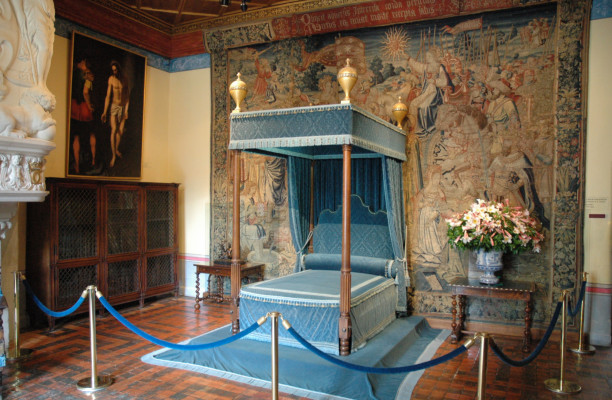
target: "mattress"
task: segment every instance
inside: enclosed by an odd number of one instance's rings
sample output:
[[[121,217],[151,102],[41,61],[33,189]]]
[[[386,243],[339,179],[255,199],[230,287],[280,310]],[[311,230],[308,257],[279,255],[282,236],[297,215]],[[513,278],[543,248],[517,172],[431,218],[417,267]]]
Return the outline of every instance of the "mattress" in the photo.
[[[338,355],[338,321],[340,314],[340,272],[325,270],[307,270],[295,274],[243,286],[240,295],[240,330],[247,328],[269,312],[275,311],[280,313],[304,339],[326,353]],[[381,331],[396,318],[395,309],[397,301],[397,293],[394,279],[363,273],[351,272],[351,308],[350,313],[352,324],[352,352],[366,345],[367,341]],[[271,342],[271,323],[266,323],[246,337],[255,340]],[[297,347],[302,346],[279,324],[279,344]]]

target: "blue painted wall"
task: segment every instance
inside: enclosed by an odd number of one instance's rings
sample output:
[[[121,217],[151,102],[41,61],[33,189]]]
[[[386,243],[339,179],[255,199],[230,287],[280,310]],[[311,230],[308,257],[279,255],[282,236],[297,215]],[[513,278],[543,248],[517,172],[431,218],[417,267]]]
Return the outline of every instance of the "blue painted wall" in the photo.
[[[591,20],[593,20],[612,17],[612,0],[593,0],[593,3],[591,13]]]

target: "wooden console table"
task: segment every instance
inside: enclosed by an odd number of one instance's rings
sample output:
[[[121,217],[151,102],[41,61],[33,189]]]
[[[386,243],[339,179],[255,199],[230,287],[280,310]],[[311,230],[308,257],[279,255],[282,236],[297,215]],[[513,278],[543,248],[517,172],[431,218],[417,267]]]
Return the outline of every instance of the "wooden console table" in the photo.
[[[477,279],[460,278],[456,278],[449,283],[452,290],[452,324],[451,343],[457,343],[461,338],[464,327],[466,303],[466,296],[473,296],[487,298],[493,298],[509,300],[522,300],[526,302],[525,313],[525,325],[522,352],[530,352],[532,339],[531,334],[532,310],[532,295],[535,291],[535,282],[506,282],[497,286],[481,284]],[[458,323],[456,322],[457,316],[457,303],[459,304]]]
[[[199,302],[209,298],[214,299],[219,303],[224,301],[223,288],[223,277],[231,277],[231,261],[227,260],[216,260],[205,263],[195,264],[196,268],[196,283],[195,310],[199,312],[200,306]],[[256,280],[263,280],[263,268],[265,264],[261,263],[246,263],[241,264],[241,272],[240,279],[256,276]],[[208,274],[208,293],[203,297],[199,296],[200,283],[199,276],[202,273]],[[211,294],[211,279],[214,275],[217,280],[217,293]]]

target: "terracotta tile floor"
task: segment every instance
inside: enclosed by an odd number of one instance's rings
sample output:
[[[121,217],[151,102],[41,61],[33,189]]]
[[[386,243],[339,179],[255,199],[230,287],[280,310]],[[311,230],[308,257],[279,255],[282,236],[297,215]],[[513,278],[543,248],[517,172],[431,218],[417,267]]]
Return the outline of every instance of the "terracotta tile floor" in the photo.
[[[23,362],[10,364],[2,370],[2,395],[4,399],[161,399],[184,400],[207,399],[271,399],[270,389],[255,387],[197,373],[147,364],[140,361],[140,357],[159,348],[129,331],[107,313],[97,319],[98,375],[112,375],[114,382],[111,386],[92,395],[88,395],[76,389],[76,382],[90,375],[89,324],[87,319],[60,323],[55,331],[50,333],[39,330],[21,333],[22,348],[30,348],[35,350],[31,358]],[[574,395],[557,395],[547,390],[542,383],[546,378],[559,378],[559,343],[550,342],[535,361],[521,369],[503,364],[490,350],[488,359],[486,399],[612,399],[612,348],[598,347],[595,355],[583,356],[567,353],[565,378],[582,386],[582,392]],[[176,299],[171,297],[149,303],[143,308],[121,308],[120,313],[141,329],[167,341],[178,342],[229,323],[229,308],[227,304],[222,305],[205,303],[198,315],[193,310],[193,298],[180,297]],[[413,393],[412,399],[475,399],[477,390],[479,345],[477,344],[467,352],[443,364],[426,370]],[[520,351],[520,338],[498,338],[497,343],[513,360],[525,357]],[[442,355],[456,348],[447,341],[438,349],[437,356]],[[302,399],[296,396],[280,393],[280,399]]]

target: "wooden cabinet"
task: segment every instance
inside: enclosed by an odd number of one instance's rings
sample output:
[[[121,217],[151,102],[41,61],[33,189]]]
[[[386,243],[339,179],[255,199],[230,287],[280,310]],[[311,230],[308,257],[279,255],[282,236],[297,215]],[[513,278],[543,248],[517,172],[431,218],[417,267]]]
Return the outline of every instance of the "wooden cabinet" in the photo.
[[[177,237],[177,209],[178,184],[149,183],[51,178],[47,178],[46,183],[49,194],[43,203],[27,203],[26,278],[41,301],[49,308],[60,311],[72,306],[88,285],[96,285],[112,305],[139,301],[142,307],[145,298],[171,292],[178,293],[177,263],[178,246]],[[44,316],[32,302],[28,302],[28,312],[35,322],[45,321]],[[86,301],[78,312],[87,312]]]

